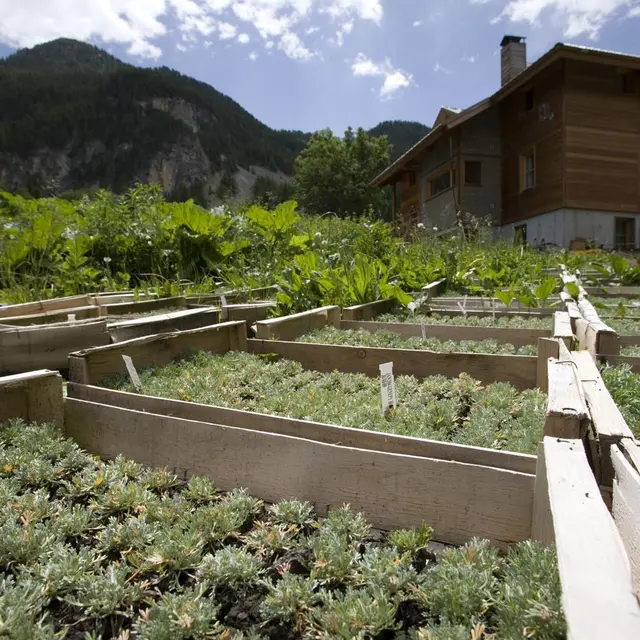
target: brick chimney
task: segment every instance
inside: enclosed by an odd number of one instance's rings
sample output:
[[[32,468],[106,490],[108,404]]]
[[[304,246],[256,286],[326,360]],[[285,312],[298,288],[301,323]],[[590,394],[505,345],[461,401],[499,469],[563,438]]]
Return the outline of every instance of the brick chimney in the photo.
[[[501,42],[501,85],[504,86],[519,74],[525,70],[527,65],[526,54],[526,47],[525,38],[517,36],[505,35]]]

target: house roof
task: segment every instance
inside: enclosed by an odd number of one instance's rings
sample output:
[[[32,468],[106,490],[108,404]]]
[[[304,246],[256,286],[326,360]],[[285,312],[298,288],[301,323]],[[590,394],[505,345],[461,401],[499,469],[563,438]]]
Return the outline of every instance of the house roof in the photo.
[[[446,133],[455,129],[462,124],[487,110],[515,91],[553,63],[561,59],[573,59],[619,65],[640,69],[640,56],[575,45],[569,45],[562,43],[558,43],[509,82],[485,99],[461,111],[454,117],[446,122],[439,124],[376,177],[371,183],[376,186],[383,186],[394,182],[393,178],[406,170],[406,165],[439,139]],[[448,111],[455,110],[445,107]],[[506,35],[504,39],[512,37]]]

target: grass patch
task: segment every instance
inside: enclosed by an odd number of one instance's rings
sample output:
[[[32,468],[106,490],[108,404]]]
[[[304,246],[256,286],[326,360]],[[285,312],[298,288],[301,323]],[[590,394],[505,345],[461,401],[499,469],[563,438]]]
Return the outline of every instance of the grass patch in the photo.
[[[359,428],[534,454],[542,437],[546,407],[546,395],[536,388],[519,392],[507,383],[484,385],[465,374],[453,379],[435,375],[421,380],[411,376],[396,376],[398,407],[385,416],[381,415],[379,381],[361,374],[327,373],[305,370],[299,363],[285,360],[271,361],[263,357],[241,352],[232,352],[222,355],[202,352],[186,360],[142,372],[141,379],[144,394]],[[109,383],[113,388],[134,391],[129,379],[121,378]]]
[[[517,316],[506,317],[478,316],[454,316],[440,315],[436,313],[427,315],[418,313],[413,314],[408,311],[401,311],[396,313],[385,313],[376,317],[374,321],[385,322],[404,322],[418,324],[454,325],[463,326],[493,327],[537,329],[545,329],[551,331],[553,323],[553,317]]]
[[[621,364],[615,367],[607,365],[601,368],[601,374],[606,386],[621,412],[631,430],[636,438],[640,438],[640,395],[637,393],[640,388],[640,375],[632,372],[630,364]]]
[[[436,554],[427,549],[432,531],[425,525],[417,531],[373,532],[363,516],[346,507],[335,509],[320,521],[309,504],[292,499],[268,506],[241,489],[218,493],[209,479],[195,477],[185,482],[166,471],[145,468],[121,457],[106,463],[83,452],[71,441],[61,439],[53,428],[16,422],[0,426],[0,483],[2,518],[0,525],[0,628],[12,638],[42,640],[51,638],[179,640],[262,638],[470,638],[473,627],[502,638],[534,637],[547,640],[566,637],[555,552],[528,541],[500,556],[486,541],[474,540],[463,547]]]
[[[537,355],[537,346],[532,344],[517,348],[511,344],[501,343],[493,339],[456,341],[450,340],[444,341],[431,337],[424,339],[420,337],[405,338],[397,333],[390,331],[381,330],[374,333],[362,329],[352,330],[342,330],[335,327],[324,327],[299,337],[295,341],[308,343],[405,349],[428,350],[443,353],[474,353],[520,355]]]

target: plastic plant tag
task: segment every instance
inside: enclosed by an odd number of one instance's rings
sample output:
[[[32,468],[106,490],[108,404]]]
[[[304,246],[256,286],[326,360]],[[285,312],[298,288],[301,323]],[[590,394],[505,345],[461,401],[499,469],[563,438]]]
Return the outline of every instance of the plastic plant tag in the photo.
[[[126,367],[130,377],[135,387],[137,392],[141,392],[142,388],[141,382],[132,360],[130,356],[122,355]]]
[[[67,314],[67,318],[68,322],[75,322],[76,320],[76,314]]]
[[[223,293],[220,297],[221,307],[221,317],[222,321],[226,321],[228,318],[228,313],[226,296]]]
[[[396,394],[394,377],[393,372],[393,362],[379,364],[380,376],[380,384],[382,411],[383,415],[391,408],[396,409]]]
[[[421,331],[422,339],[425,340],[427,339],[426,327],[424,323],[421,323]]]

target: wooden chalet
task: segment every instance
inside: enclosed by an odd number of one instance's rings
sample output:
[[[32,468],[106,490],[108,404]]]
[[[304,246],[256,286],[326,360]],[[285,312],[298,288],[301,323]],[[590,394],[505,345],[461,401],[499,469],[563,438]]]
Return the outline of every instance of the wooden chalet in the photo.
[[[501,42],[502,85],[493,95],[464,110],[442,107],[431,132],[379,175],[374,184],[393,187],[393,217],[445,230],[454,228],[463,213],[490,219],[500,237],[521,239],[535,246],[550,243],[565,247],[590,243],[603,248],[633,249],[640,246],[640,57],[559,43],[533,63],[527,66],[525,38],[505,36]]]

